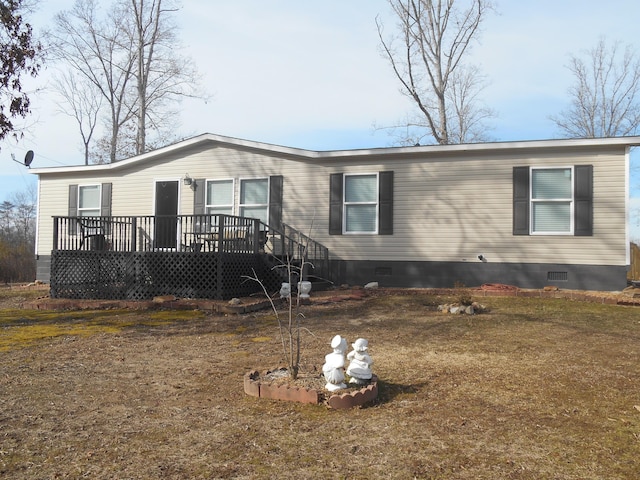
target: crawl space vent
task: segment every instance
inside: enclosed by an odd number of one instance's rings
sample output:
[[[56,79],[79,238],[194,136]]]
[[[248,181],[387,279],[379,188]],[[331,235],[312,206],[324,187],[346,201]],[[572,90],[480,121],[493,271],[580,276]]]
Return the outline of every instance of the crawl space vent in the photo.
[[[550,281],[568,281],[568,273],[566,272],[555,272],[549,271],[551,272],[547,272],[547,280]]]
[[[376,267],[374,272],[375,276],[391,276],[392,274],[392,269],[389,267]]]

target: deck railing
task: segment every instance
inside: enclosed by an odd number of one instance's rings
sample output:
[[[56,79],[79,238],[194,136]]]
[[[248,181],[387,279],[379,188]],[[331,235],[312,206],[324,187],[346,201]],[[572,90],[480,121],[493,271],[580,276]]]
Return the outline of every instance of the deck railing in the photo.
[[[266,237],[266,232],[260,230],[261,223],[257,219],[223,215],[180,215],[176,216],[108,216],[54,217],[53,240],[53,250],[108,250],[122,252],[180,251],[213,252],[258,253]]]
[[[330,269],[328,248],[288,225],[283,223],[278,229],[261,223],[261,229],[266,233],[264,245],[261,250],[279,260],[274,263],[274,268],[286,268],[288,263],[292,265],[295,275],[310,280],[327,282],[332,280]]]
[[[304,279],[331,280],[328,248],[287,224],[276,226],[266,224],[257,219],[218,214],[202,214],[198,215],[157,216],[108,216],[54,217],[53,234],[53,251],[166,252],[188,252],[211,253],[216,252],[265,254],[271,257],[273,268],[285,268],[288,261]],[[298,272],[301,265],[305,265],[304,272]]]
[[[288,225],[281,225],[277,228],[252,218],[208,214],[203,215],[153,216],[110,216],[54,217],[53,244],[51,267],[51,296],[66,298],[145,299],[160,295],[175,295],[180,297],[225,299],[259,293],[260,289],[252,282],[245,281],[248,276],[258,275],[269,292],[280,290],[280,282],[288,281],[297,282],[300,278],[314,281],[330,279],[328,249]],[[287,266],[291,266],[296,278],[289,278]]]

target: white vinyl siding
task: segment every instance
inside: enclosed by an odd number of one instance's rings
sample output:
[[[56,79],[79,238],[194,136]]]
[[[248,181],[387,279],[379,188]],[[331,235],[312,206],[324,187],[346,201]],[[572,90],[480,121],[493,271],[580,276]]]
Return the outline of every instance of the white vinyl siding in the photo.
[[[78,188],[78,216],[100,216],[101,209],[101,185],[80,185]]]
[[[206,212],[209,214],[220,214],[233,215],[234,182],[231,178],[224,180],[211,180],[207,181],[206,206]]]
[[[324,235],[323,224],[314,221],[314,238],[328,247],[331,256],[341,259],[391,261],[441,261],[470,262],[477,261],[477,255],[481,253],[493,262],[518,263],[559,263],[593,265],[624,265],[626,260],[625,221],[624,207],[625,197],[624,152],[599,152],[596,161],[590,152],[525,153],[502,155],[475,155],[471,158],[455,157],[435,160],[426,158],[422,161],[409,158],[395,158],[387,163],[351,164],[331,168],[333,172],[368,173],[374,170],[394,170],[394,230],[392,236],[366,235]],[[594,163],[593,206],[594,236],[547,235],[513,236],[513,186],[512,169],[514,165],[542,167],[562,167],[588,162]],[[306,211],[321,211],[322,207],[307,203]],[[329,195],[326,194],[326,209],[329,210]]]
[[[153,179],[159,176],[170,177],[188,171],[193,178],[228,179],[251,175],[265,179],[271,175],[284,175],[282,221],[326,246],[332,259],[344,260],[399,261],[474,261],[481,252],[491,262],[520,263],[559,263],[593,265],[625,265],[627,252],[625,206],[626,198],[625,148],[620,146],[529,149],[521,150],[453,152],[447,155],[413,153],[409,155],[343,155],[337,159],[308,159],[272,152],[256,151],[217,144],[210,148],[167,155],[162,154],[119,170],[91,170],[60,174],[55,171],[41,175],[39,184],[38,239],[38,255],[51,255],[53,216],[67,216],[69,186],[112,182],[112,215],[149,215],[153,213]],[[541,168],[555,168],[586,163],[593,164],[593,236],[578,237],[566,235],[513,236],[513,185],[512,170],[514,165]],[[394,170],[394,235],[329,235],[328,212],[330,207],[329,174],[365,175],[386,170]],[[182,184],[180,215],[193,213],[194,191]],[[239,180],[235,180],[234,205],[239,203]]]
[[[531,234],[573,234],[573,168],[531,168]]]
[[[239,210],[240,216],[260,219],[265,225],[268,221],[268,203],[269,183],[268,178],[263,178],[259,179],[242,179],[240,182],[240,189]]]
[[[377,233],[378,227],[378,174],[356,175],[352,175],[348,174],[344,176],[344,199],[343,232],[348,233]]]

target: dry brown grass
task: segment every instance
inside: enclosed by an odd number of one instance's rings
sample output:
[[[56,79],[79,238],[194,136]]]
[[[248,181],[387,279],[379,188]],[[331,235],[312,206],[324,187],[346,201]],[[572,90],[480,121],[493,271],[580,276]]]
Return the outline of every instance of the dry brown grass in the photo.
[[[267,311],[241,316],[213,316],[195,312],[135,312],[129,311],[35,312],[16,309],[15,296],[0,295],[0,342],[6,347],[0,353],[0,475],[4,478],[285,478],[631,479],[640,477],[640,307],[609,306],[558,299],[482,298],[492,311],[478,316],[442,315],[434,308],[446,300],[418,292],[380,292],[361,300],[306,307],[305,325],[314,334],[304,337],[303,363],[307,370],[320,369],[333,334],[340,333],[351,342],[361,336],[369,339],[375,372],[380,378],[380,399],[375,405],[347,411],[265,400],[243,395],[242,377],[249,369],[277,367],[281,353],[274,317]]]

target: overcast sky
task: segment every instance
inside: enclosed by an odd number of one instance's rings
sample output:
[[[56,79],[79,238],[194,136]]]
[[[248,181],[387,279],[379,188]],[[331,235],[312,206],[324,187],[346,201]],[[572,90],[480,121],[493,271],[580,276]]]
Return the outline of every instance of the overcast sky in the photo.
[[[175,129],[185,138],[206,132],[294,147],[323,150],[389,146],[394,141],[387,132],[373,127],[397,124],[411,109],[411,105],[399,92],[398,83],[380,52],[375,20],[377,15],[391,34],[395,23],[386,0],[183,0],[183,8],[177,13],[185,55],[191,57],[202,75],[202,84],[211,96],[210,101],[185,100]],[[640,5],[638,0],[562,0],[496,0],[498,13],[488,16],[478,43],[473,46],[471,62],[478,66],[490,82],[482,97],[499,115],[492,123],[492,136],[499,141],[559,138],[559,133],[548,117],[567,107],[567,91],[574,79],[566,68],[569,56],[593,47],[601,36],[633,45],[640,52],[637,33]],[[46,89],[48,74],[46,70],[28,87],[41,90],[32,96],[33,115],[29,119],[29,131],[19,143],[7,140],[0,143],[0,200],[35,183],[35,177],[10,157],[12,153],[20,162],[28,150],[35,151],[34,167],[83,164],[81,140],[73,120],[58,112],[54,95]],[[49,27],[54,13],[71,8],[74,0],[42,0],[40,9],[29,19],[37,32]]]

